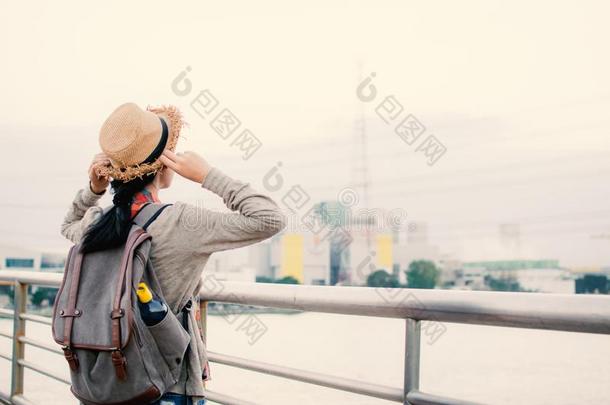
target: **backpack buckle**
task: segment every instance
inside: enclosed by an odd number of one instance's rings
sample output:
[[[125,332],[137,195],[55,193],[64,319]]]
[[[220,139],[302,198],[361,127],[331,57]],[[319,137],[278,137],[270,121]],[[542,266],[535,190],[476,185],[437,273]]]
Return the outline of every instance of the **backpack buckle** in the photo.
[[[192,301],[193,300],[189,299],[182,309],[183,312],[191,311],[192,307]]]
[[[188,313],[191,311],[192,307],[192,301],[190,298],[181,310],[182,316],[182,325],[187,332],[188,330]]]
[[[62,345],[62,349],[64,353],[64,356],[68,362],[71,370],[74,371],[78,370],[79,366],[79,362],[76,353],[72,351],[70,347],[66,345]]]
[[[116,350],[113,350],[111,354],[112,362],[114,366],[116,375],[118,379],[123,380],[127,380],[127,373],[126,366],[127,362],[126,358],[123,353],[120,349]]]

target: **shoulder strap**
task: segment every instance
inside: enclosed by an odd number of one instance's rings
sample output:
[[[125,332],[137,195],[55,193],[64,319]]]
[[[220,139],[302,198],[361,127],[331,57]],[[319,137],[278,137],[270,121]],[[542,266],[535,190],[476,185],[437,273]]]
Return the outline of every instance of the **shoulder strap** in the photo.
[[[131,221],[146,230],[147,230],[148,226],[160,215],[163,210],[173,204],[153,203],[147,203],[143,206],[142,206],[136,215]]]
[[[136,214],[132,220],[132,224],[139,225],[145,232],[148,227],[162,212],[166,208],[173,204],[166,204],[158,202],[156,203],[149,202],[144,204]],[[161,299],[165,300],[163,292],[151,262],[147,260],[146,267],[142,276],[144,281],[146,281],[149,286]],[[134,232],[133,228],[131,232]]]

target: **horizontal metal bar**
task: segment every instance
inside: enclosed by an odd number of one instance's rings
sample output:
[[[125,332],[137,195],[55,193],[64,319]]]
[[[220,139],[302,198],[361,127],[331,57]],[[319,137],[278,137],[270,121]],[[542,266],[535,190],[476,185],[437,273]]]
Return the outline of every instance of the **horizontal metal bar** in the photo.
[[[610,334],[610,298],[605,296],[532,293],[415,289],[395,289],[347,286],[288,285],[265,283],[258,283],[240,282],[222,282],[222,288],[202,289],[200,295],[204,300],[322,312],[380,317],[407,318],[430,321],[555,330]]]
[[[206,391],[206,397],[211,400],[227,405],[256,405],[255,403],[239,399],[226,395],[212,391]],[[70,381],[64,379],[55,375],[49,370],[26,361],[22,361],[18,362],[24,366],[63,383],[70,384]],[[28,344],[47,349],[54,352],[61,354],[59,349],[48,347],[42,347],[45,345],[25,337],[21,337],[20,340]],[[11,398],[7,392],[3,398],[2,393],[0,393],[0,397],[8,401]],[[5,356],[0,352],[0,357],[5,357],[9,361],[11,360],[10,356]],[[19,402],[25,404],[30,402],[22,402],[27,400],[24,398],[20,398],[21,402]],[[16,404],[17,402],[12,402]]]
[[[13,338],[13,334],[11,333],[0,331],[0,337],[4,337],[12,340]]]
[[[63,273],[48,273],[40,271],[10,270],[2,270],[0,273],[0,281],[20,282],[24,284],[42,285],[52,287],[59,287],[63,277]]]
[[[2,390],[0,390],[0,403],[5,404],[10,404],[10,395],[9,393]]]
[[[230,282],[223,281],[220,288],[205,288],[199,293],[203,300],[234,303],[321,312],[397,318],[484,325],[610,334],[610,298],[604,296],[531,293],[412,289],[396,289],[344,286],[285,285],[268,283]],[[57,286],[61,283],[62,274],[25,271],[3,270],[0,274],[0,280],[42,285]]]
[[[12,404],[15,405],[36,405],[36,404],[28,400],[22,395],[16,395],[12,397]]]
[[[56,354],[63,355],[63,351],[56,346],[58,345],[53,345],[35,340],[30,338],[26,336],[22,336],[18,338],[19,341],[39,348],[49,351]]]
[[[312,384],[379,398],[398,402],[402,402],[404,394],[402,389],[379,385],[357,380],[340,377],[288,367],[252,360],[242,358],[208,351],[209,361],[268,374]]]
[[[7,359],[5,360],[12,361],[12,355],[7,354],[0,352],[0,358]]]
[[[43,316],[25,313],[21,313],[19,318],[47,325],[52,325],[52,321],[50,317]]]
[[[454,399],[435,395],[429,394],[419,391],[412,391],[407,395],[407,399],[410,404],[417,405],[482,405],[479,403],[471,402],[467,401]]]
[[[70,385],[72,383],[67,379],[62,378],[64,377],[57,376],[54,372],[50,370],[25,360],[18,360],[18,364],[24,367],[35,371],[39,373],[63,383]]]
[[[0,308],[0,314],[8,316],[13,317],[14,311],[2,308]]]
[[[256,405],[255,403],[235,398],[227,395],[212,391],[204,390],[206,399],[210,401],[216,402],[225,405]]]

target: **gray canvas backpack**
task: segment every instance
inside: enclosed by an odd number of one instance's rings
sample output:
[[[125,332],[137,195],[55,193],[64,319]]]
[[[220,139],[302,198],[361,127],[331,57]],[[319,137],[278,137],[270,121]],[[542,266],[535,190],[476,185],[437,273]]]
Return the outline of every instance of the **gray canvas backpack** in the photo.
[[[157,296],[164,300],[163,294],[149,258],[152,237],[145,230],[167,205],[159,203],[149,203],[142,207],[134,219],[125,245],[110,249],[83,254],[79,252],[80,243],[71,247],[66,262],[63,279],[53,307],[52,332],[55,341],[61,345],[70,368],[71,392],[85,405],[106,404],[145,404],[156,400],[178,381],[190,340],[190,336],[180,318],[185,319],[187,308],[183,308],[176,314],[170,310],[160,323],[147,327],[140,316],[136,292],[139,282],[144,281]]]

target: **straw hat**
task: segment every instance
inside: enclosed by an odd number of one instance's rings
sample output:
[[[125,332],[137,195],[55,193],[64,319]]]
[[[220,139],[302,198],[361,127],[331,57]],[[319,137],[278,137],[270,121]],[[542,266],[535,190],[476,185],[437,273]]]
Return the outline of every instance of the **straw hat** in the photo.
[[[145,111],[133,103],[125,103],[114,110],[102,125],[99,135],[99,143],[102,150],[110,159],[111,165],[97,168],[97,174],[101,176],[109,176],[116,180],[129,181],[146,174],[158,172],[164,165],[157,159],[166,148],[174,151],[182,128],[184,124],[181,114],[175,106],[149,107]]]

